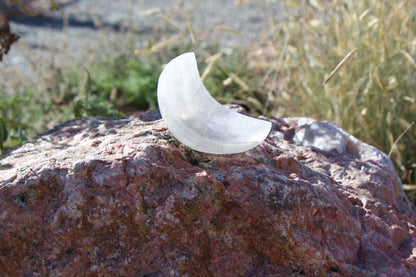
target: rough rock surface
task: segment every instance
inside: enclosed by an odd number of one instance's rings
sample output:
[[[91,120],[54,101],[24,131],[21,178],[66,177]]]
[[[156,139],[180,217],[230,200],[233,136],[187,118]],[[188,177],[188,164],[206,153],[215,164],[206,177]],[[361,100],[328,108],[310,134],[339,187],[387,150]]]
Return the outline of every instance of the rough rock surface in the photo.
[[[67,122],[0,158],[0,275],[19,276],[185,276],[388,276],[416,276],[416,212],[403,193],[400,181],[387,157],[379,151],[347,134],[335,124],[302,118],[287,119],[273,118],[274,128],[267,141],[247,152],[235,155],[212,155],[197,153],[180,145],[168,132],[162,120],[150,121],[158,117],[157,112],[124,119],[81,118]]]

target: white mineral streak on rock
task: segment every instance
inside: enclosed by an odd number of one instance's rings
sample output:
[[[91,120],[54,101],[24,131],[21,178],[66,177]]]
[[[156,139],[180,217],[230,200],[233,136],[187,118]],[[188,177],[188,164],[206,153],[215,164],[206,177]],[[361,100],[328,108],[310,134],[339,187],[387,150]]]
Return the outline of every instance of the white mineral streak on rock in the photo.
[[[300,128],[293,137],[293,141],[300,145],[307,146],[311,146],[323,151],[330,151],[335,150],[340,154],[344,154],[347,150],[353,153],[361,160],[366,161],[371,160],[386,165],[386,170],[387,168],[394,177],[396,174],[393,164],[387,155],[373,146],[363,142],[346,132],[333,122],[327,121],[318,122],[310,118],[286,118],[285,121],[291,124],[296,125]]]
[[[297,132],[293,138],[294,142],[304,146],[312,146],[319,149],[323,151],[327,151],[336,150],[340,154],[344,153],[346,148],[347,143],[347,139],[345,135],[340,130],[329,124],[325,122],[316,122],[308,124],[302,126],[302,129]]]

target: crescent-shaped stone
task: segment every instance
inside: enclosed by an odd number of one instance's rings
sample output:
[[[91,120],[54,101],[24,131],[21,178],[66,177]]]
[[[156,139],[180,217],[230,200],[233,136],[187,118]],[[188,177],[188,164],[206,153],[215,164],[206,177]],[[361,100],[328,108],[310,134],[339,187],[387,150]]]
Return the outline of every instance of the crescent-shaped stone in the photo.
[[[228,109],[216,101],[209,93],[204,86],[198,71],[195,55],[192,51],[181,55],[177,57],[168,63],[160,75],[158,83],[157,94],[159,108],[163,119],[168,128],[175,138],[187,146],[197,151],[214,154],[230,154],[244,152],[256,146],[265,140],[269,133],[271,128],[271,122],[247,116]]]

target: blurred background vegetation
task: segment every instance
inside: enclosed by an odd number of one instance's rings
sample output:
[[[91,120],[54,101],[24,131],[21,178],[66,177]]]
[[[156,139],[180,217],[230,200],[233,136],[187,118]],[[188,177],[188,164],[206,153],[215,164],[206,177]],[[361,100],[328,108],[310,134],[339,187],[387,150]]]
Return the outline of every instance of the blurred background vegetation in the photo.
[[[223,103],[236,103],[242,105],[254,114],[288,117],[306,116],[321,120],[332,120],[358,138],[380,149],[390,156],[412,201],[416,202],[416,22],[416,9],[413,0],[389,1],[385,0],[340,1],[334,0],[287,0],[281,2],[290,7],[291,12],[283,23],[277,23],[271,16],[268,30],[263,37],[228,54],[219,52],[215,40],[201,46],[198,37],[207,35],[195,32],[188,24],[170,37],[158,38],[145,49],[130,49],[101,57],[99,62],[83,69],[62,70],[58,67],[48,81],[49,85],[46,90],[38,90],[34,87],[26,87],[25,92],[11,95],[0,92],[0,144],[2,153],[11,147],[18,145],[44,131],[53,124],[75,117],[88,115],[111,116],[122,116],[143,110],[157,108],[156,91],[158,77],[165,63],[178,54],[191,50],[196,51],[201,72],[205,84],[214,97]],[[323,82],[346,55],[357,50],[327,84]],[[236,5],[244,5],[247,1],[235,1]]]

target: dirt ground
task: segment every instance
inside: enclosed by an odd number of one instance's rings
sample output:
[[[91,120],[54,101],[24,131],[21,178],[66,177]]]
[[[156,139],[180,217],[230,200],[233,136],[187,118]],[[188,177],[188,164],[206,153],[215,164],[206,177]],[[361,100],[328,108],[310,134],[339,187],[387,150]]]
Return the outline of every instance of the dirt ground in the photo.
[[[57,0],[58,11],[49,8],[49,0],[21,0],[23,5],[27,4],[28,9],[37,12],[37,16],[28,16],[9,4],[9,0],[0,0],[0,11],[7,14],[10,19],[10,29],[20,37],[0,64],[0,88],[7,91],[15,89],[15,78],[20,78],[19,84],[35,80],[39,81],[57,67],[85,67],[93,60],[115,51],[121,51],[126,47],[142,48],[163,38],[171,36],[190,26],[197,32],[211,31],[210,35],[204,37],[206,41],[198,41],[199,45],[208,45],[214,41],[219,45],[220,50],[226,53],[231,52],[233,48],[241,47],[259,39],[260,34],[268,33],[270,17],[280,22],[286,16],[280,1],[253,0],[243,5],[235,5],[234,1],[212,0],[208,1],[196,0],[128,0],[124,1],[102,0]]]
[[[21,0],[19,1],[24,10],[23,10],[9,0],[0,0],[0,14],[5,15],[9,19],[25,15],[28,13],[33,15],[39,13],[44,12],[51,9],[51,2],[47,0]],[[62,7],[70,2],[72,0],[54,0],[54,2],[58,7]]]

